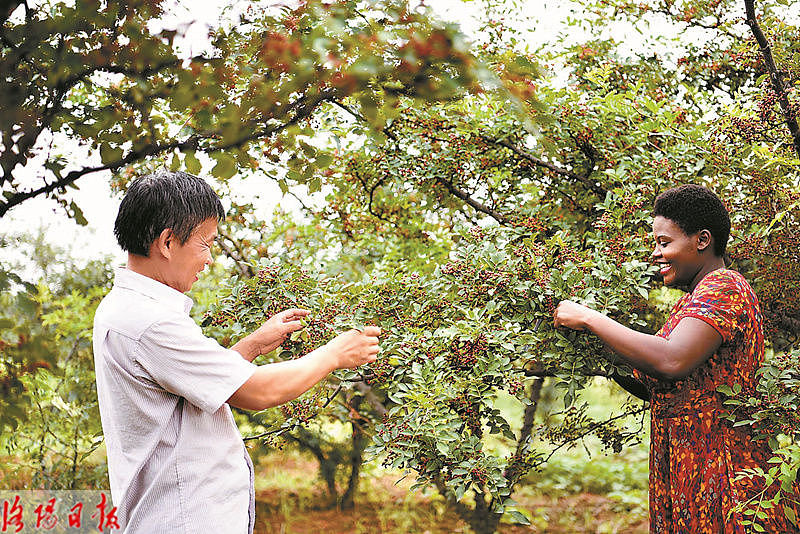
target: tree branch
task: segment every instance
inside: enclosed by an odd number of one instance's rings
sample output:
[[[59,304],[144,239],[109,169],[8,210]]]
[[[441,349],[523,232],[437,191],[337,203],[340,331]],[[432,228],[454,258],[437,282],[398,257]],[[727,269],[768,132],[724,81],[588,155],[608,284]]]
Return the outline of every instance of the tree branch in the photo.
[[[594,157],[588,157],[592,163],[588,166],[587,171],[582,175],[561,167],[550,162],[546,161],[511,143],[506,140],[496,139],[486,136],[480,136],[486,142],[501,146],[513,152],[514,154],[538,167],[546,169],[560,176],[568,178],[574,182],[581,183],[599,196],[605,197],[606,191],[589,178],[594,170]],[[587,153],[582,149],[585,155]]]
[[[775,63],[769,43],[759,25],[756,17],[754,4],[755,0],[744,0],[746,12],[746,22],[750,28],[752,33],[758,44],[768,70],[774,91],[776,94],[787,126],[791,135],[794,149],[799,160],[800,158],[800,127],[795,116],[792,112],[783,78]]]
[[[228,236],[223,234],[221,230],[218,230],[220,233],[215,240],[223,250],[226,255],[233,260],[240,274],[244,277],[251,277],[255,275],[252,266],[243,259],[240,247],[238,247],[238,243]],[[224,240],[226,238],[232,242],[239,252],[232,250]]]
[[[453,195],[462,200],[476,210],[490,216],[502,224],[507,225],[511,223],[510,219],[493,209],[488,207],[474,199],[467,193],[454,185],[450,181],[437,177],[436,181],[442,185]]]
[[[22,0],[4,0],[2,10],[0,10],[0,25],[4,24],[12,14],[23,2]]]
[[[370,123],[364,116],[338,100],[331,100],[333,104],[347,112],[354,117],[368,124]],[[397,137],[392,131],[385,127],[380,130],[386,135],[386,136],[394,141],[397,141]]]
[[[382,418],[388,411],[384,404],[380,400],[374,392],[372,388],[363,382],[356,382],[354,385],[355,389],[360,393],[371,407],[375,410],[376,414]]]
[[[5,203],[0,204],[0,219],[4,216],[10,209],[28,199],[66,187],[85,175],[106,170],[114,170],[142,159],[146,157],[158,155],[176,149],[183,151],[188,150],[201,150],[207,153],[213,153],[238,148],[252,141],[270,136],[283,130],[309,116],[321,102],[330,100],[336,96],[336,90],[327,90],[311,98],[301,97],[289,107],[294,112],[294,116],[282,124],[266,127],[231,142],[205,148],[199,147],[200,141],[211,139],[217,136],[213,133],[197,134],[183,141],[175,141],[159,145],[148,145],[138,150],[132,151],[124,158],[107,164],[72,171],[65,176],[51,183],[34,190],[16,193],[10,196]]]

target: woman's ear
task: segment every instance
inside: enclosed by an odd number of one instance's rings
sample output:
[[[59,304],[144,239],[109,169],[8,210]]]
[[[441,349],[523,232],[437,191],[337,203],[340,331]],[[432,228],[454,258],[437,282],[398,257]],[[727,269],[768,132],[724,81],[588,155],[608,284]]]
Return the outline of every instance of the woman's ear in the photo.
[[[167,259],[171,258],[172,246],[174,244],[175,236],[171,228],[165,228],[153,243],[153,249],[161,256]]]
[[[697,237],[697,246],[698,252],[702,252],[709,248],[713,241],[713,237],[708,229],[703,229],[698,232]]]

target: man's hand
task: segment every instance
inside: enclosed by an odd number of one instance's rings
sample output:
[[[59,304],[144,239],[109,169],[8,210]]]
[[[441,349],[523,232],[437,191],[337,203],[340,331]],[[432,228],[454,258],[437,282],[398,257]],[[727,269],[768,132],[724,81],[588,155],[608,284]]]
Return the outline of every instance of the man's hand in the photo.
[[[368,326],[363,331],[353,330],[341,334],[323,346],[300,358],[259,366],[254,373],[228,400],[231,405],[243,409],[261,410],[282,404],[296,398],[328,375],[333,370],[339,368],[350,368],[374,361],[378,352],[378,337],[381,333],[380,327]],[[285,314],[289,314],[281,324],[285,325],[293,323],[291,313],[299,310],[288,310]]]
[[[311,312],[304,309],[288,309],[274,315],[264,323],[252,334],[262,346],[259,354],[266,354],[278,348],[282,343],[291,333],[301,329],[303,326],[300,320]]]
[[[588,318],[597,312],[585,306],[568,300],[565,300],[560,302],[554,313],[554,327],[565,327],[576,330],[583,330],[587,328]]]
[[[381,333],[381,328],[373,326],[366,326],[363,331],[354,329],[341,334],[326,344],[323,348],[327,351],[335,358],[336,364],[336,368],[352,368],[375,361],[379,350],[378,337]]]
[[[259,355],[268,353],[278,348],[291,333],[302,328],[301,320],[311,312],[304,309],[289,309],[274,315],[266,321],[255,331],[238,342],[230,348],[239,352],[246,359],[251,361]]]

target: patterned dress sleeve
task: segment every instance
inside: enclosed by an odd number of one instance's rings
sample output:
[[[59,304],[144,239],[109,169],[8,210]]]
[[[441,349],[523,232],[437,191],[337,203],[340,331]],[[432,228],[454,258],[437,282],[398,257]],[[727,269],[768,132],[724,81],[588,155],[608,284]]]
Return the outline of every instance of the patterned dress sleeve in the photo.
[[[739,318],[744,311],[746,304],[746,297],[736,279],[726,271],[718,271],[705,276],[696,287],[687,302],[679,312],[680,317],[694,317],[703,321],[715,329],[720,335],[724,343],[730,342],[735,336],[736,332],[741,326]]]

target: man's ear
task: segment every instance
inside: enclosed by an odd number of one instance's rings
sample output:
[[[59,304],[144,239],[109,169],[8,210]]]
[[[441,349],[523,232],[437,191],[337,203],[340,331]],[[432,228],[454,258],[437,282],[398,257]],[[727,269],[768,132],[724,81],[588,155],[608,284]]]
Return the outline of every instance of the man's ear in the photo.
[[[165,228],[153,243],[151,250],[151,254],[154,252],[167,259],[171,258],[171,254],[175,243],[175,236],[171,228]]]
[[[713,237],[708,229],[703,229],[698,232],[697,237],[697,246],[698,252],[702,252],[709,248],[709,247],[713,242]]]

